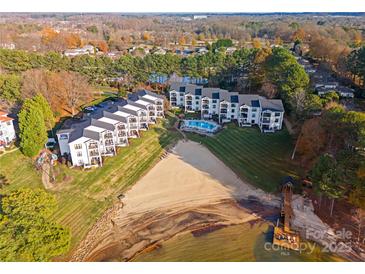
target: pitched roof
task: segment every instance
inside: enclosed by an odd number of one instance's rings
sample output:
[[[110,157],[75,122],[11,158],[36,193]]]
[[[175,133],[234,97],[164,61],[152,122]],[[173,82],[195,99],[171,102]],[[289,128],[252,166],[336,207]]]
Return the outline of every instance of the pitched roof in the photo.
[[[261,97],[260,100],[261,106],[263,110],[267,110],[276,111],[284,112],[284,108],[283,105],[282,100],[278,99],[268,99]]]

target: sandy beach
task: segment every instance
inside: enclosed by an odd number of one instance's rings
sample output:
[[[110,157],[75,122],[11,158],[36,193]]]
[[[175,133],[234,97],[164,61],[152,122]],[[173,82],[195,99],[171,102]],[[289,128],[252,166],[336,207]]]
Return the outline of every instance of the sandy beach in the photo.
[[[160,243],[178,234],[203,229],[210,226],[217,226],[239,224],[257,219],[266,214],[273,214],[272,209],[279,206],[280,202],[278,197],[255,188],[242,180],[207,149],[200,144],[189,141],[180,141],[168,155],[158,163],[126,193],[121,202],[117,203],[104,214],[73,253],[71,261],[99,261],[108,260],[112,253],[123,260],[128,260],[143,250],[156,246]],[[263,205],[272,211],[259,210],[260,215],[245,206],[239,201],[251,201]]]

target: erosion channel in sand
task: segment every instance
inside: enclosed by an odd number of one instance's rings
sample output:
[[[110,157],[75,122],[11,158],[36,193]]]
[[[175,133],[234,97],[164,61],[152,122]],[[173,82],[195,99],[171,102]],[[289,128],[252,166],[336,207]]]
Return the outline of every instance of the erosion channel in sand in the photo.
[[[178,234],[190,231],[201,230],[208,228],[243,223],[257,219],[266,215],[271,215],[275,213],[280,203],[279,198],[254,187],[243,181],[208,150],[200,144],[189,141],[180,141],[169,154],[154,167],[127,192],[121,202],[116,204],[103,215],[74,252],[71,261],[102,261],[117,257],[121,260],[129,260],[141,251],[154,248],[164,241]],[[243,204],[247,205],[247,200],[252,202],[261,210],[254,210],[240,206]]]

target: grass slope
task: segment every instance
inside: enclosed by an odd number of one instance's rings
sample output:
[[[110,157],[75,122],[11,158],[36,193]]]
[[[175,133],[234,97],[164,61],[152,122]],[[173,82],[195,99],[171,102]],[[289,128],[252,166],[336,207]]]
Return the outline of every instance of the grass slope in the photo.
[[[91,227],[107,208],[111,206],[113,201],[130,186],[138,180],[149,169],[157,162],[165,147],[175,142],[181,137],[179,133],[171,128],[176,119],[170,118],[154,126],[148,131],[142,133],[142,138],[131,140],[131,145],[125,148],[121,148],[116,156],[112,157],[106,158],[102,168],[89,170],[71,169],[61,165],[55,167],[57,175],[56,179],[57,183],[56,189],[51,191],[57,196],[59,203],[58,212],[53,216],[54,220],[70,228],[72,233],[72,246],[74,247],[86,234]],[[41,181],[41,174],[35,170],[32,161],[28,158],[24,157],[19,151],[16,151],[0,157],[0,174],[5,175],[9,185],[2,189],[2,192],[6,192],[22,187],[43,187]]]
[[[257,128],[241,128],[229,123],[226,129],[224,129],[216,135],[212,137],[206,137],[191,133],[187,134],[188,138],[203,144],[219,158],[239,176],[256,186],[266,191],[273,192],[278,190],[278,186],[284,177],[289,175],[296,177],[298,172],[293,164],[289,161],[293,146],[292,140],[286,129],[274,134],[262,134]]]

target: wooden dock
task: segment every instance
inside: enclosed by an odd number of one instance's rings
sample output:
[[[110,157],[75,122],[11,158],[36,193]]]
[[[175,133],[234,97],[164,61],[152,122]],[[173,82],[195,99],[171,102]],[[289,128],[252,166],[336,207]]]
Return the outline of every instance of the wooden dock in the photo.
[[[291,203],[293,194],[293,184],[290,182],[286,182],[282,188],[282,199],[281,212],[281,216],[278,220],[277,224],[274,229],[273,244],[286,248],[298,251],[300,246],[300,238],[299,234],[295,231],[291,230],[291,222],[294,217],[294,215]]]

